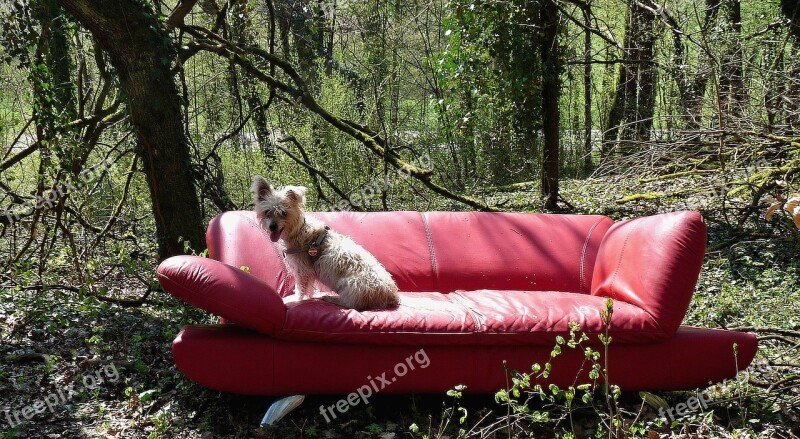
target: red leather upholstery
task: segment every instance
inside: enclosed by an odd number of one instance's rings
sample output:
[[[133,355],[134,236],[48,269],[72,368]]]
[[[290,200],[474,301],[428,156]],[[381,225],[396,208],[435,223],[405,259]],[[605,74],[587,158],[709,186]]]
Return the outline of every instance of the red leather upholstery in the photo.
[[[635,305],[649,313],[661,326],[666,333],[672,333],[678,328],[688,308],[702,265],[706,243],[706,227],[700,214],[696,212],[677,212],[635,219],[614,224],[607,232],[600,246],[592,282],[592,295],[611,298]]]
[[[455,290],[500,289],[588,293],[599,244],[612,222],[609,218],[601,216],[457,212],[370,212],[312,213],[338,232],[345,234],[372,253],[385,265],[402,291],[436,291],[448,293]],[[207,233],[210,257],[235,267],[248,266],[251,273],[264,281],[283,297],[293,294],[294,280],[286,277],[280,248],[259,228],[254,212],[225,212],[212,220]]]
[[[195,256],[178,256],[167,259],[159,266],[158,273],[160,284],[173,295],[192,305],[212,312],[237,324],[269,334],[274,333],[282,327],[285,319],[285,307],[282,300],[272,288],[254,276],[241,270],[214,260]]]
[[[232,325],[217,326],[186,326],[173,342],[173,353],[179,368],[188,378],[206,387],[241,394],[265,394],[269,395],[302,394],[352,393],[384,372],[391,383],[395,366],[422,349],[429,360],[429,367],[417,367],[382,389],[382,393],[442,393],[458,384],[467,385],[467,391],[474,393],[493,392],[506,387],[507,377],[502,363],[506,360],[510,369],[529,371],[534,362],[545,364],[553,346],[446,346],[370,345],[292,342],[263,336]],[[756,338],[751,334],[700,328],[682,327],[674,336],[662,342],[630,344],[611,342],[609,356],[609,380],[625,390],[683,390],[701,387],[733,377],[750,363],[756,351]],[[590,381],[583,351],[566,348],[554,361],[550,379],[542,383],[554,383],[562,387]],[[738,364],[732,348],[733,343],[739,344]]]
[[[575,321],[594,339],[605,330],[599,314],[607,296],[615,300],[611,325],[613,381],[626,389],[681,389],[734,376],[731,345],[739,343],[739,369],[746,367],[755,355],[756,341],[751,334],[680,327],[701,266],[705,245],[705,227],[698,213],[681,212],[616,223],[603,216],[449,212],[317,213],[333,229],[350,236],[385,264],[401,288],[401,305],[395,309],[358,312],[313,299],[297,302],[293,295],[294,281],[285,269],[280,250],[260,228],[252,212],[226,212],[213,220],[207,231],[211,259],[184,256],[168,259],[158,268],[159,278],[168,291],[187,302],[262,334],[227,326],[223,328],[187,327],[174,343],[175,362],[191,378],[209,387],[242,393],[351,392],[383,364],[394,365],[403,354],[423,348],[431,354],[431,366],[422,373],[408,375],[393,391],[439,392],[461,381],[480,391],[496,390],[506,384],[501,360],[526,370],[532,361],[546,361],[557,335],[567,336],[569,322]],[[583,354],[566,354],[563,375],[556,375],[553,382],[573,382]],[[320,363],[330,370],[319,375]]]
[[[273,245],[268,236],[259,225],[253,212],[226,212],[216,217],[210,222],[206,235],[209,257],[234,267],[239,268],[244,266],[248,267],[250,273],[260,279],[281,296],[287,296],[293,293],[294,281],[287,274],[282,257],[282,252],[277,245]]]
[[[343,308],[318,300],[293,301],[287,304],[286,319],[283,329],[269,334],[281,339],[315,342],[324,341],[342,343],[423,345],[537,345],[552,346],[556,335],[569,336],[568,322],[579,322],[585,332],[593,334],[603,333],[604,327],[599,316],[599,310],[604,308],[605,299],[588,295],[558,292],[542,292],[479,290],[475,291],[459,291],[448,294],[434,293],[401,293],[401,304],[397,309],[360,312]],[[615,307],[610,333],[617,341],[637,343],[668,338],[671,334],[664,334],[651,316],[637,307],[619,301]]]

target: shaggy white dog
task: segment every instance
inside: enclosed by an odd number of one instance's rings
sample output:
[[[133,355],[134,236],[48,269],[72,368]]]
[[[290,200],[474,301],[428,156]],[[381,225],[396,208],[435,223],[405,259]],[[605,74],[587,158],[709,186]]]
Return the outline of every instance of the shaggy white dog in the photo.
[[[306,187],[289,186],[277,191],[262,176],[254,176],[251,190],[254,196],[255,211],[263,227],[269,231],[272,242],[281,241],[284,247],[285,262],[295,279],[295,292],[299,299],[306,298],[314,292],[315,281],[320,282],[338,294],[338,296],[323,296],[323,300],[344,307],[359,310],[393,307],[399,304],[398,288],[390,274],[375,257],[348,237],[331,230],[316,218],[305,214],[304,210]]]

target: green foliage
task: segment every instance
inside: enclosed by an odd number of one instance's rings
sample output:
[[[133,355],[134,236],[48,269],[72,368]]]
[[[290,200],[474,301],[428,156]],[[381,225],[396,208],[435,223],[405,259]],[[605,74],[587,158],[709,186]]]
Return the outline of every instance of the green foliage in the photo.
[[[155,275],[154,214],[141,162],[133,166],[141,147],[128,118],[93,128],[71,128],[66,124],[104,109],[117,97],[121,76],[96,47],[91,34],[49,0],[22,0],[0,9],[0,164],[38,140],[43,148],[1,172],[0,209],[12,208],[59,183],[75,183],[76,172],[109,158],[109,171],[63,199],[63,206],[39,211],[10,226],[0,225],[0,355],[5,359],[41,346],[54,353],[42,364],[15,364],[0,371],[3,406],[19,407],[35,395],[87,372],[77,366],[86,359],[111,358],[126,363],[125,385],[84,394],[79,402],[41,422],[66,436],[86,435],[81,423],[92,424],[113,436],[129,430],[138,437],[193,437],[210,430],[219,436],[264,437],[250,427],[262,405],[245,401],[251,412],[232,410],[241,400],[201,389],[175,369],[168,346],[184,323],[213,323],[213,317],[178,302],[159,289]],[[724,16],[703,33],[704,3],[696,1],[665,5],[682,34],[658,20],[654,65],[659,73],[654,129],[647,141],[633,146],[631,155],[606,156],[594,178],[562,180],[562,194],[575,213],[608,214],[616,219],[688,208],[702,210],[709,223],[711,248],[685,323],[708,327],[767,327],[796,332],[800,297],[799,235],[785,219],[764,222],[762,196],[797,190],[797,46],[776,2],[742,1],[742,35]],[[337,2],[335,21],[321,16],[319,2],[276,2],[276,54],[301,70],[310,92],[328,112],[373,128],[404,160],[429,154],[432,180],[511,211],[538,211],[541,112],[540,1],[456,1],[448,2]],[[156,45],[168,49],[157,61],[170,67],[180,85],[186,138],[206,220],[223,209],[213,197],[219,191],[231,198],[229,208],[248,209],[250,176],[259,172],[278,184],[308,185],[311,210],[327,210],[341,198],[324,181],[318,194],[311,173],[275,146],[300,157],[303,147],[310,163],[350,196],[391,174],[383,160],[297,103],[231,64],[229,58],[201,52],[177,62],[176,51],[187,57],[194,39],[183,30],[162,26],[169,12],[163,3],[143,0],[142,16],[153,20]],[[591,347],[577,326],[571,334],[557,337],[548,358],[525,373],[509,373],[509,388],[498,394],[499,412],[521,417],[538,437],[602,436],[621,425],[633,438],[698,425],[698,434],[729,436],[771,431],[797,419],[797,392],[791,387],[766,392],[744,382],[714,387],[714,395],[731,401],[712,413],[686,415],[671,425],[625,417],[641,405],[615,388],[585,384],[560,388],[546,384],[564,353],[581,348],[593,383],[614,376],[605,363],[612,338],[602,333]],[[599,145],[618,67],[628,55],[609,42],[623,43],[627,3],[592,0],[592,101],[594,162],[599,163]],[[559,33],[564,63],[562,106],[562,172],[581,168],[584,136],[583,30],[575,21],[564,21]],[[329,427],[301,409],[274,437],[325,437],[340,427],[346,435],[390,433],[378,400],[346,423]],[[398,179],[363,204],[365,209],[459,210],[465,207],[426,191],[418,181]],[[250,1],[239,10],[231,9],[217,31],[225,38],[266,49],[272,17],[266,3]],[[779,366],[797,364],[796,343],[783,343],[781,333],[769,333],[760,345],[755,381],[796,383],[797,367]],[[735,119],[719,105],[721,70],[734,64],[727,57],[740,40],[745,69],[746,107]],[[465,387],[449,390],[441,428],[453,436],[466,436],[487,411],[469,404]],[[686,134],[679,73],[710,80],[696,108],[701,127]],[[414,398],[411,434],[432,438],[437,420]],[[215,27],[216,15],[207,1],[186,17],[195,26]],[[0,438],[48,434],[34,424],[0,433]],[[66,42],[66,56],[52,56],[58,42],[42,31],[46,25]],[[136,299],[149,293],[143,307],[118,306],[114,301]],[[583,18],[573,2],[558,2],[577,22]],[[682,37],[687,59],[676,59],[675,35]],[[208,256],[202,246],[184,241],[184,251]],[[595,433],[570,428],[588,419]],[[254,64],[271,75],[269,62],[254,57]],[[658,396],[668,402],[686,398],[679,393]],[[613,308],[605,308],[604,320],[610,321]],[[752,168],[762,158],[768,166]]]
[[[476,178],[487,184],[504,184],[534,177],[540,142],[537,131],[541,129],[541,108],[542,64],[539,53],[541,19],[539,15],[539,2],[523,1],[504,2],[459,0],[452,3],[450,16],[442,23],[449,40],[439,60],[438,74],[445,94],[438,104],[449,141],[457,144],[466,177]],[[483,172],[484,167],[488,168],[488,173]]]

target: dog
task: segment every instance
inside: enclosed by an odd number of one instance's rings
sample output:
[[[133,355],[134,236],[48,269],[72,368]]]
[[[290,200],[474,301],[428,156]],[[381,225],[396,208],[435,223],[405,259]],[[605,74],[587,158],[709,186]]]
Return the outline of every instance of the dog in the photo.
[[[316,280],[336,292],[338,296],[322,296],[322,300],[342,307],[360,310],[395,307],[400,303],[397,286],[391,275],[375,257],[348,237],[332,230],[316,218],[304,213],[306,188],[301,186],[287,186],[279,190],[274,189],[263,177],[255,175],[251,186],[256,214],[263,229],[268,230],[271,242],[282,242],[287,267],[295,279],[295,294],[300,299],[306,298],[314,292]]]

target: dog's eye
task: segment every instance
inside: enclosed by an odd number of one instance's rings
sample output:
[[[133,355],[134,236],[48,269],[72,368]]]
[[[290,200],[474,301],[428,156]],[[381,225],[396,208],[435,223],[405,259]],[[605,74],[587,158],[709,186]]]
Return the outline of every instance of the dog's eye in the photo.
[[[268,218],[282,218],[286,216],[286,212],[280,209],[272,209],[264,211],[264,216]]]

